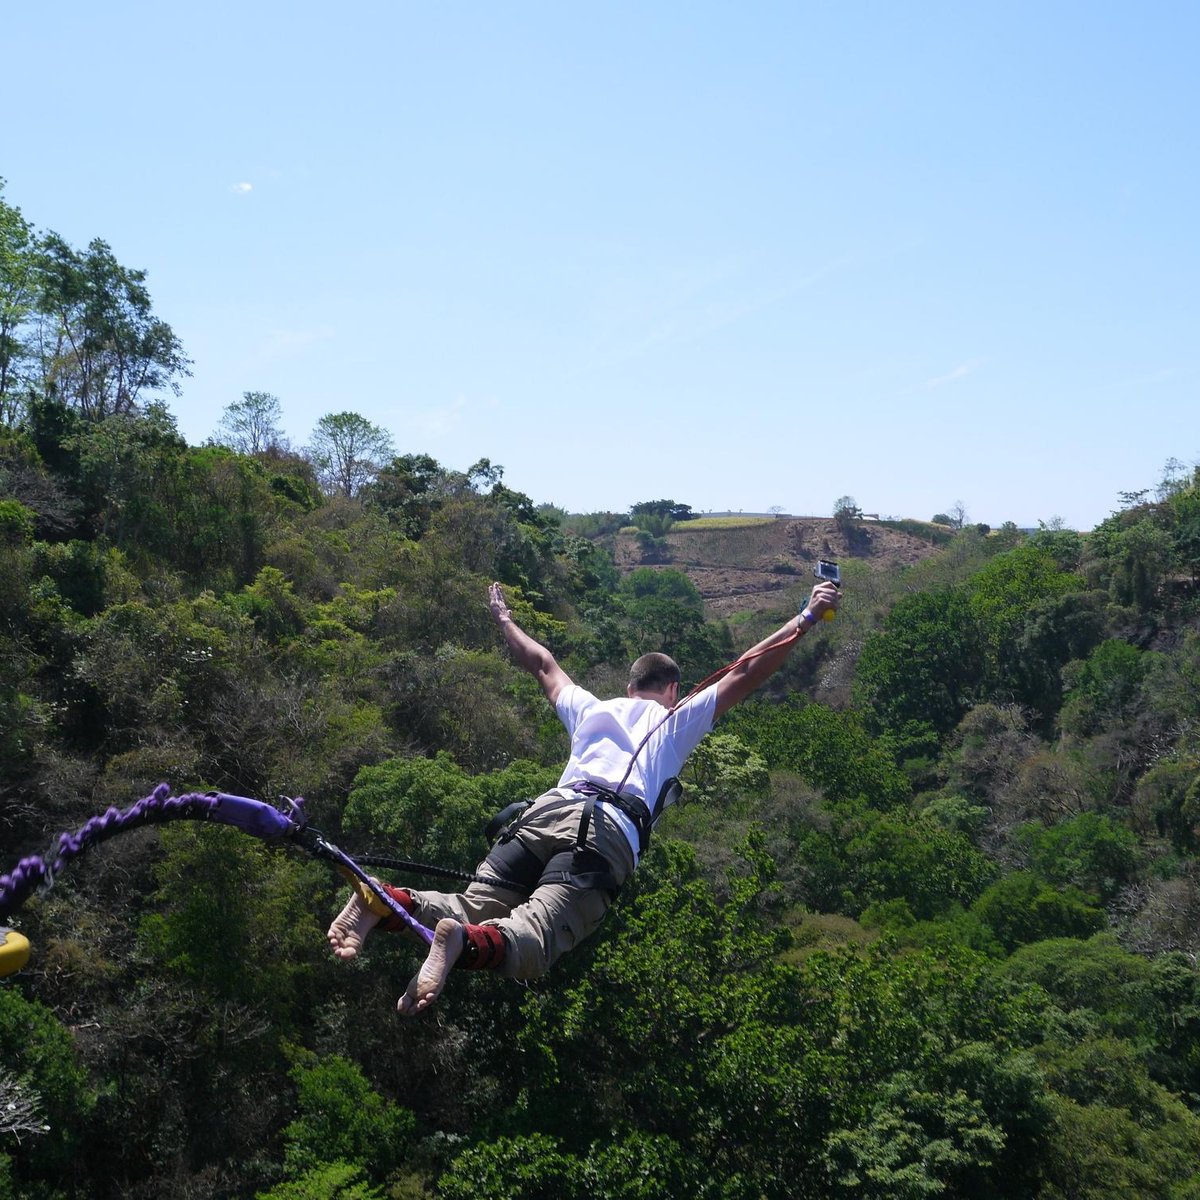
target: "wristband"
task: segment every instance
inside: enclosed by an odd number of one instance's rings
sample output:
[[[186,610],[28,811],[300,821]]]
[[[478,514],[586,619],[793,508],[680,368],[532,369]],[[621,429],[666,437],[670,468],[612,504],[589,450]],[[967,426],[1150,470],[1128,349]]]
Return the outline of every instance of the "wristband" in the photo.
[[[817,623],[817,619],[810,609],[806,608],[799,614],[799,618],[803,626],[810,628]]]

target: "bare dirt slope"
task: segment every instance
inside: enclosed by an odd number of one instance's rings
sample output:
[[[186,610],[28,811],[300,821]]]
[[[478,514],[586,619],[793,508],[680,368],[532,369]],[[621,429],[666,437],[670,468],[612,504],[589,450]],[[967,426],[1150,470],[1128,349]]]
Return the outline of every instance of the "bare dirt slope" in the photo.
[[[740,612],[773,608],[780,602],[777,593],[812,579],[812,567],[818,559],[855,560],[881,572],[912,564],[938,552],[938,547],[914,535],[869,522],[863,523],[851,547],[832,518],[780,518],[751,525],[695,529],[681,522],[666,536],[666,556],[655,562],[646,562],[634,534],[621,533],[615,536],[614,558],[623,574],[643,565],[654,568],[670,567],[686,572],[704,597],[707,616],[716,620]]]

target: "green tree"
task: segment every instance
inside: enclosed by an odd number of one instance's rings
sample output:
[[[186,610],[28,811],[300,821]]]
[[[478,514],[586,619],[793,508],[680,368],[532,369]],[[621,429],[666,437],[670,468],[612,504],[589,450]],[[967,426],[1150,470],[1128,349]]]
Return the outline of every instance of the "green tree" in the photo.
[[[294,1179],[284,1181],[267,1191],[258,1193],[255,1200],[386,1200],[385,1193],[379,1188],[365,1180],[362,1168],[346,1162],[322,1163],[306,1171]]]
[[[1194,589],[1200,581],[1200,486],[1194,484],[1179,491],[1170,498],[1169,507],[1171,522],[1170,533],[1179,563],[1190,575]]]
[[[1128,722],[1141,698],[1141,685],[1153,661],[1152,656],[1119,639],[1109,639],[1097,646],[1085,661],[1073,663],[1063,676],[1068,690],[1061,718],[1065,730],[1083,736],[1093,734],[1104,725],[1114,722]]]
[[[490,777],[470,776],[444,751],[431,758],[399,758],[360,770],[346,806],[344,819],[349,828],[365,831],[378,838],[384,838],[409,858],[467,870],[473,869],[487,848],[482,832],[497,809],[513,801],[538,795],[557,779],[557,772],[527,764],[514,764]]]
[[[1081,941],[1073,938],[1052,938],[1020,946],[1003,965],[1003,976],[1024,985],[1037,985],[1062,1013],[1077,1016],[1073,1028],[1084,1037],[1097,1030],[1104,1036],[1133,1041],[1144,1052],[1158,1046],[1157,1068],[1178,1080],[1175,1068],[1169,1067],[1161,1053],[1171,1047],[1195,1070],[1198,980],[1196,968],[1175,954],[1151,960],[1124,949],[1112,933],[1102,932]],[[1059,1035],[1071,1040],[1070,1024]]]
[[[1159,587],[1172,562],[1174,548],[1169,533],[1144,509],[1140,508],[1108,518],[1097,527],[1088,543],[1089,551],[1094,557],[1100,579],[1107,581],[1110,592],[1118,603],[1136,607],[1139,611],[1148,612],[1155,607]]]
[[[1002,644],[1004,683],[1001,688],[1036,716],[1038,730],[1048,737],[1063,701],[1062,673],[1065,666],[1073,660],[1085,658],[1103,637],[1105,624],[1105,594],[1097,591],[1073,591],[1033,601],[1022,622],[1009,633],[1009,639],[1016,632],[1015,639]]]
[[[127,269],[118,263],[107,243],[95,238],[84,252],[78,252],[54,232],[41,237],[38,249],[38,304],[42,317],[39,388],[76,408],[86,420],[94,420],[134,411],[144,393],[167,389],[178,395],[178,379],[191,373],[181,343],[167,323],[154,315],[144,271]]]
[[[279,399],[270,393],[258,391],[245,391],[241,400],[226,405],[219,425],[219,442],[244,455],[259,455],[278,447],[282,440],[281,420],[282,408]]]
[[[665,532],[671,523],[693,519],[695,515],[688,504],[681,504],[669,499],[642,501],[631,506],[630,516],[640,528],[650,528],[650,526],[641,524],[638,518],[649,517],[657,517],[666,521],[666,527],[651,532]]]
[[[72,457],[73,481],[94,531],[147,561],[159,556],[169,556],[176,544],[168,489],[177,476],[186,447],[171,413],[162,405],[153,401],[140,412],[126,411],[90,420],[77,420],[67,427],[74,430],[63,442],[63,450]]]
[[[163,829],[163,855],[153,862],[157,909],[142,919],[139,932],[141,947],[171,974],[191,984],[218,1003],[251,1004],[274,1019],[282,1033],[288,1029],[319,948],[312,946],[310,933],[295,918],[309,907],[316,878],[326,878],[314,864],[270,855],[264,844],[226,827],[199,830],[181,822]]]
[[[467,479],[460,473],[449,471],[428,454],[409,454],[394,458],[378,472],[375,478],[362,492],[366,501],[384,512],[399,527],[406,537],[417,540],[427,532],[434,512],[451,496],[462,492],[467,487]]]
[[[832,801],[862,798],[875,808],[888,809],[908,803],[912,788],[887,751],[868,735],[859,718],[852,712],[840,712],[820,704],[774,703],[752,700],[735,708],[723,720],[721,729],[735,735],[760,754],[772,770],[791,770],[800,775]]]
[[[678,1197],[687,1197],[691,1200],[712,1200],[729,1195],[729,1190],[707,1176],[705,1165],[697,1161],[680,1143],[666,1136],[632,1131],[615,1139],[604,1139],[592,1145],[582,1165],[581,1175],[583,1195],[589,1200],[674,1200]]]
[[[25,380],[24,365],[30,354],[23,333],[35,309],[36,297],[35,231],[17,208],[8,204],[2,195],[4,181],[0,178],[0,423],[12,426],[21,414],[21,391]]]
[[[985,641],[966,589],[959,587],[919,593],[899,599],[885,619],[882,630],[866,638],[856,670],[856,694],[866,707],[877,730],[902,733],[908,725],[926,725],[942,736],[952,730],[981,693],[986,670]]]
[[[311,1052],[293,1049],[291,1076],[297,1091],[298,1116],[284,1129],[285,1163],[290,1174],[300,1175],[314,1167],[342,1162],[361,1167],[375,1180],[383,1180],[403,1157],[404,1143],[416,1129],[413,1112],[389,1103],[373,1089],[357,1064],[335,1054],[319,1057]]]
[[[505,1138],[494,1139],[468,1149],[456,1157],[450,1168],[438,1181],[438,1195],[446,1200],[582,1200],[579,1188],[579,1163],[573,1156],[563,1153],[555,1139],[538,1132]]]
[[[1039,528],[1030,539],[1032,545],[1046,550],[1052,555],[1060,570],[1074,572],[1080,568],[1083,556],[1084,540],[1078,532],[1067,529],[1060,518],[1052,518],[1049,522],[1039,521]]]
[[[1097,606],[1069,602],[1070,596],[1079,596],[1084,580],[1061,571],[1050,551],[1030,541],[995,557],[968,579],[969,605],[986,646],[986,692],[1001,701],[1013,700],[1038,709],[1048,725],[1061,697],[1056,682],[1061,666],[1099,637]]]
[[[1089,903],[1088,898],[1076,888],[1069,886],[1058,890],[1027,872],[1013,872],[990,886],[972,906],[972,911],[987,925],[1001,945],[1009,952],[1019,945],[1059,937],[1086,937],[1096,932],[1104,923],[1103,912]]]
[[[833,518],[840,532],[848,544],[854,544],[860,533],[860,523],[862,519],[862,511],[853,497],[848,495],[838,498],[835,502],[833,512]]]
[[[703,615],[703,602],[699,592],[685,573],[671,568],[657,570],[646,566],[634,570],[621,581],[619,596],[634,656],[651,651],[662,651],[674,657],[684,671],[704,675],[716,667],[729,653],[727,632],[706,624]]]
[[[1031,868],[1044,879],[1059,885],[1072,885],[1090,894],[1104,904],[1108,904],[1135,875],[1139,859],[1137,838],[1131,831],[1105,815],[1089,812],[1076,815],[1048,828],[1035,824],[1023,826],[1016,833],[1016,842],[1025,849]]]
[[[745,799],[766,794],[770,781],[766,762],[733,734],[713,733],[702,741],[689,758],[684,776],[688,798],[707,804],[729,805]]]
[[[995,876],[995,867],[963,834],[943,827],[932,820],[912,819],[900,814],[882,814],[865,810],[846,820],[837,838],[846,873],[843,900],[853,911],[866,905],[902,898],[917,919],[930,919],[943,913],[953,905],[970,906]]]
[[[357,413],[342,412],[323,416],[318,422],[310,440],[309,454],[328,493],[350,497],[358,495],[362,488],[373,479],[392,451],[391,437],[388,433]]]
[[[1002,656],[1004,646],[1023,623],[1030,606],[1038,602],[1059,597],[1081,588],[1083,580],[1079,577],[1062,572],[1050,552],[1031,541],[995,557],[969,579],[971,610],[995,654]]]
[[[990,1121],[982,1102],[959,1091],[948,1094],[932,1092],[910,1073],[900,1071],[885,1084],[863,1124],[831,1135],[828,1148],[833,1188],[830,1195],[878,1200],[911,1200],[948,1194],[981,1195],[979,1188],[970,1186],[973,1176],[985,1175],[995,1163],[1005,1145],[1005,1131]]]
[[[95,1093],[77,1059],[71,1034],[42,1002],[26,999],[7,986],[0,993],[0,1061],[35,1093],[49,1129],[44,1135],[26,1142],[20,1149],[18,1175],[27,1180],[60,1181],[77,1155],[88,1117],[96,1101]]]
[[[1195,1119],[1181,1104],[1162,1098],[1163,1114],[1140,1120],[1129,1109],[1099,1104],[1081,1104],[1069,1097],[1053,1097],[1053,1137],[1045,1158],[1045,1176],[1039,1196],[1044,1200],[1174,1200],[1196,1196],[1195,1163],[1200,1152]]]
[[[1190,755],[1178,759],[1156,763],[1138,779],[1133,804],[1133,812],[1140,827],[1146,832],[1154,832],[1167,839],[1178,849],[1186,853],[1195,853],[1200,826],[1200,760]]]
[[[31,540],[34,529],[34,513],[19,501],[14,499],[0,500],[0,544],[11,546],[27,544]]]

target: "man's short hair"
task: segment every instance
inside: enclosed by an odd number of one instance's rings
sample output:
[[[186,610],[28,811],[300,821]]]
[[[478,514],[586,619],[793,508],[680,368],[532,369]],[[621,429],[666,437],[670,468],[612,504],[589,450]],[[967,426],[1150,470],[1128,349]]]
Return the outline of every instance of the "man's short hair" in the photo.
[[[670,656],[660,652],[651,652],[641,656],[633,663],[630,671],[629,686],[633,692],[662,692],[670,683],[679,683],[681,679],[681,670]]]

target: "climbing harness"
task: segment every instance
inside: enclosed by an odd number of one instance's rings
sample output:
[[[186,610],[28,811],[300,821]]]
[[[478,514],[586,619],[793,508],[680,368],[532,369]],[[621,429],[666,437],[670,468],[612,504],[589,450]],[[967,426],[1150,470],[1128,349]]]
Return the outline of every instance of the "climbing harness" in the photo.
[[[494,843],[486,861],[488,868],[516,883],[515,889],[530,894],[539,886],[551,883],[567,883],[584,889],[600,888],[615,896],[620,889],[603,856],[586,846],[597,803],[606,804],[622,812],[638,832],[640,857],[648,847],[653,825],[665,807],[676,800],[682,792],[682,786],[675,776],[665,782],[652,808],[639,799],[586,780],[563,785],[564,795],[537,802],[537,816],[541,817],[560,809],[576,807],[583,796],[582,811],[573,849],[554,856],[544,863],[525,847],[518,834],[533,816],[534,801],[524,800],[509,806],[488,826],[489,839]]]

